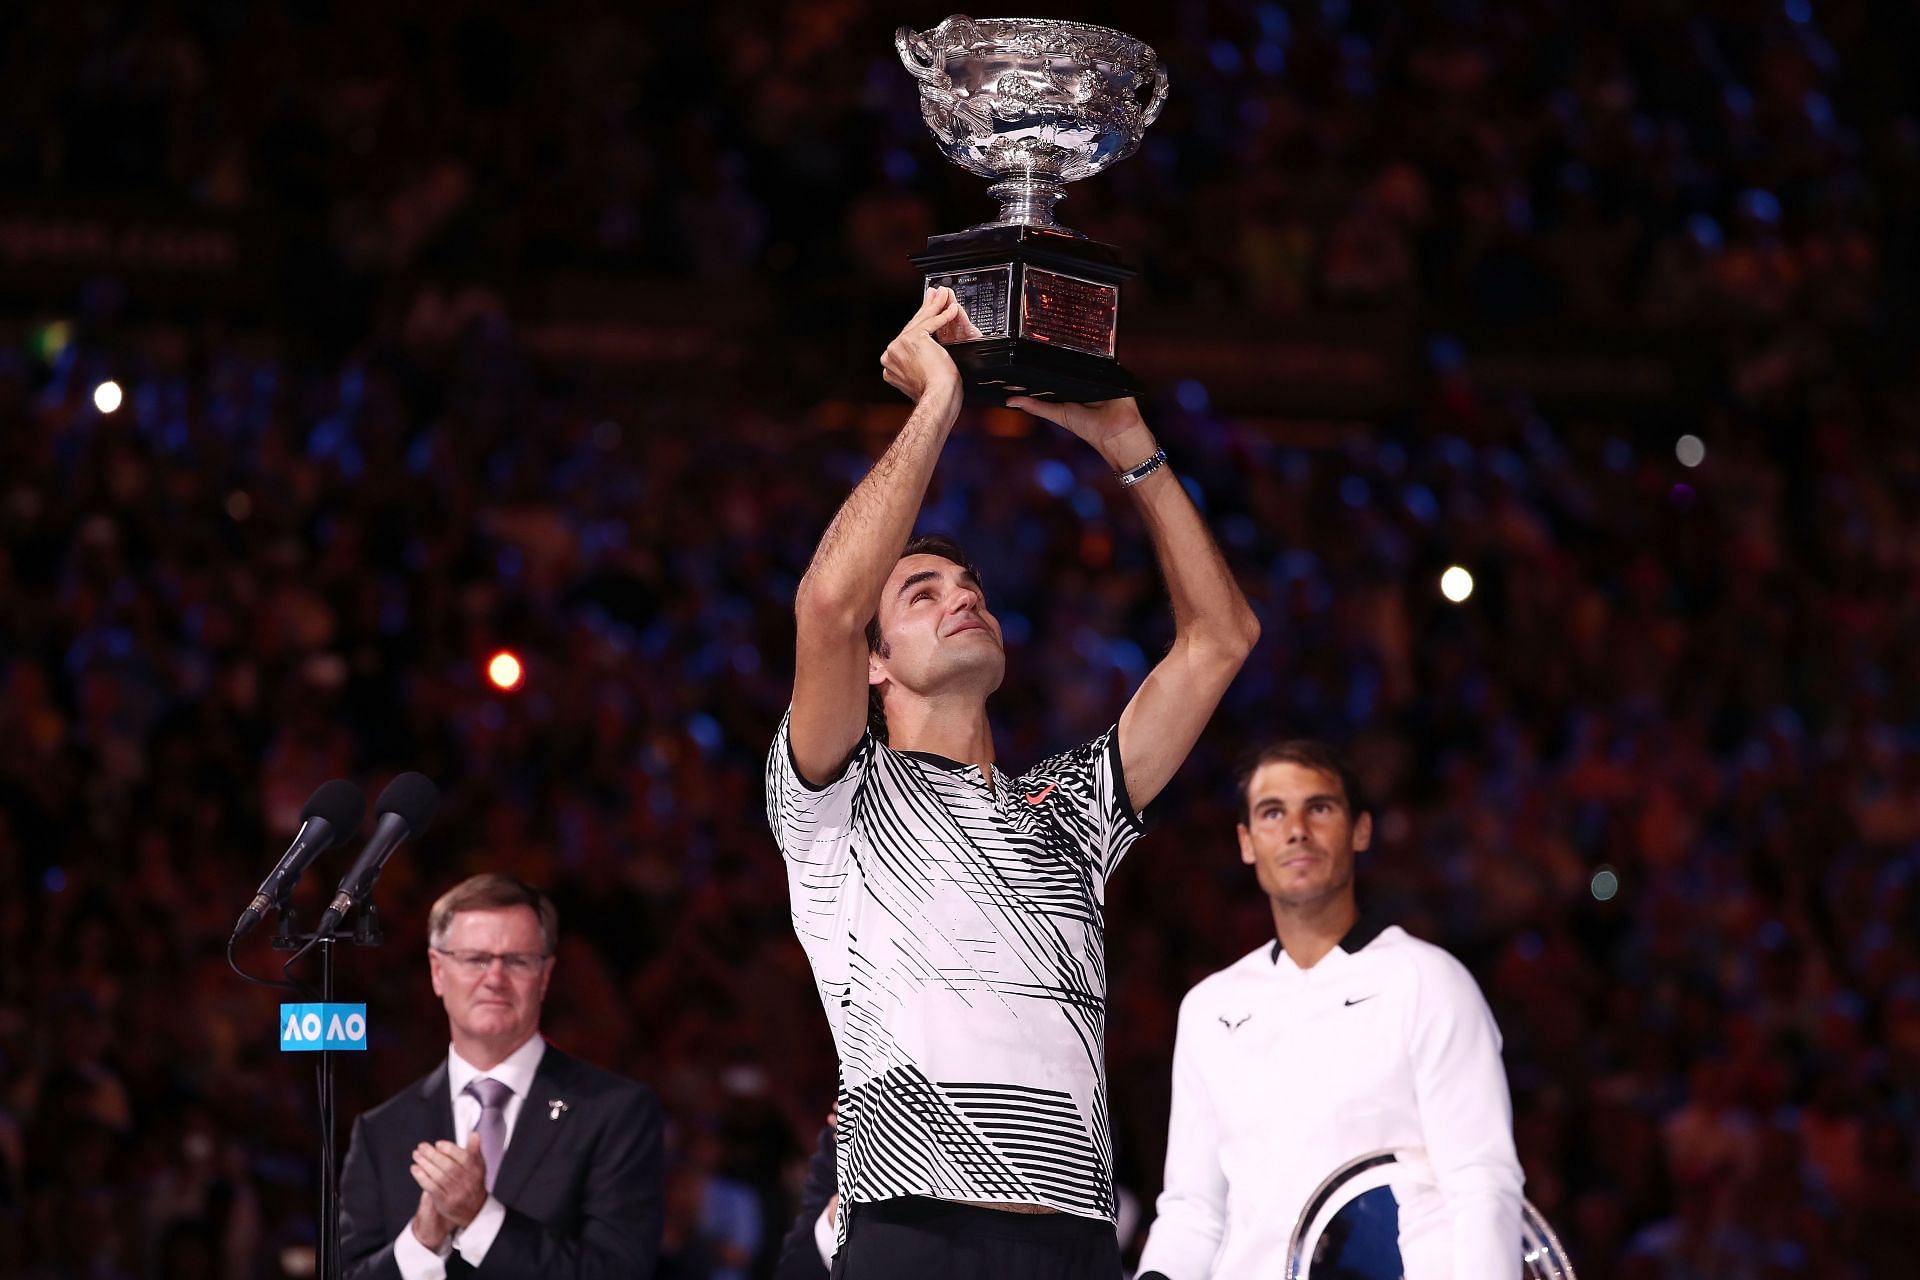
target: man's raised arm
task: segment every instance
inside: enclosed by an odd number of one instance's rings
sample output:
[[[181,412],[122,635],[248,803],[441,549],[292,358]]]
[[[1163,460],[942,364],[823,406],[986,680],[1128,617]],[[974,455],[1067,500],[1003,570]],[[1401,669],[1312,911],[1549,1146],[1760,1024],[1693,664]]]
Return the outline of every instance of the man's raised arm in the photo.
[[[1016,396],[1008,404],[1059,424],[1092,445],[1116,472],[1136,471],[1137,480],[1129,486],[1145,521],[1172,604],[1176,628],[1173,644],[1130,700],[1118,723],[1119,751],[1129,800],[1138,811],[1159,793],[1185,758],[1259,637],[1260,626],[1197,509],[1167,464],[1145,467],[1158,453],[1158,445],[1131,398],[1086,405],[1053,404]]]
[[[821,786],[837,777],[865,730],[867,714],[867,652],[864,634],[892,568],[909,538],[936,463],[962,404],[962,383],[953,360],[932,335],[951,326],[956,334],[972,328],[951,289],[931,290],[918,311],[881,355],[884,379],[916,403],[895,440],[838,511],[821,540],[796,593],[796,670],[789,738],[801,778]]]

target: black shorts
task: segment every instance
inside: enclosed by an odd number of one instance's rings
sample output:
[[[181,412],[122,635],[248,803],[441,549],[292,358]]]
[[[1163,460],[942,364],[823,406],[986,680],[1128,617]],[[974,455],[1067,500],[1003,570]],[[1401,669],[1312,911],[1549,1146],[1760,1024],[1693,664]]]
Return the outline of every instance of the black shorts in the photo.
[[[1119,1280],[1122,1272],[1114,1225],[1108,1221],[1067,1214],[1021,1214],[919,1197],[904,1197],[849,1206],[848,1239],[833,1261],[831,1280]]]

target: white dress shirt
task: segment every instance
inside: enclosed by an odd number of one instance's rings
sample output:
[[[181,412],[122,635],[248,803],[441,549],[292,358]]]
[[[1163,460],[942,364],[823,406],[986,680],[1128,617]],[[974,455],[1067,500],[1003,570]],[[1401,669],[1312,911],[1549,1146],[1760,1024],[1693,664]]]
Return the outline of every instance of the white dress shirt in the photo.
[[[813,1235],[818,1254],[823,1264],[830,1269],[839,1246],[837,1231],[837,1205],[831,1202],[821,1213],[815,1222]]]
[[[1497,1026],[1472,976],[1453,956],[1398,929],[1362,924],[1310,969],[1302,969],[1274,943],[1198,983],[1182,1003],[1174,1053],[1172,1107],[1164,1189],[1139,1269],[1179,1280],[1263,1280],[1285,1276],[1287,1245],[1298,1216],[1315,1187],[1340,1164],[1377,1149],[1425,1148],[1438,1190],[1410,1195],[1398,1189],[1401,1252],[1408,1280],[1470,1280],[1518,1274],[1522,1176],[1512,1139],[1511,1108]]]
[[[513,1091],[502,1109],[505,1132],[501,1157],[508,1148],[547,1044],[539,1033],[490,1070],[482,1071],[448,1048],[448,1080],[454,1120],[454,1143],[464,1147],[479,1121],[482,1108],[477,1098],[465,1092],[468,1084],[483,1076],[506,1084]],[[467,1263],[479,1268],[505,1220],[505,1206],[491,1194],[468,1226],[455,1229],[442,1253],[429,1249],[414,1235],[411,1222],[398,1236],[394,1245],[395,1260],[404,1280],[445,1280],[447,1258],[456,1248]]]

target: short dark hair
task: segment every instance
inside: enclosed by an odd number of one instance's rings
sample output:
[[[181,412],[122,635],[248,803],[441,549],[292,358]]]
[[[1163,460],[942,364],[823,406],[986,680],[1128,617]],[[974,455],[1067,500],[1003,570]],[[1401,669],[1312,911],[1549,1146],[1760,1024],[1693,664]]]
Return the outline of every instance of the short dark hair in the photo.
[[[534,911],[540,926],[543,955],[552,956],[557,948],[558,922],[557,908],[543,892],[518,878],[498,873],[482,873],[464,880],[440,896],[431,907],[428,924],[429,943],[437,948],[441,947],[455,916],[464,911],[499,910],[523,905]]]
[[[974,578],[976,583],[982,583],[980,572],[956,539],[942,533],[926,533],[912,537],[895,561],[916,555],[927,554],[941,557],[959,566]],[[878,686],[869,685],[868,729],[875,740],[883,744],[889,742],[881,692]],[[865,631],[869,652],[886,656],[886,646],[881,632],[877,607]]]
[[[1251,823],[1250,790],[1255,776],[1261,768],[1274,763],[1290,763],[1330,774],[1338,780],[1351,817],[1357,818],[1371,810],[1356,771],[1343,753],[1326,742],[1313,739],[1289,739],[1268,743],[1247,756],[1236,777],[1240,821]]]

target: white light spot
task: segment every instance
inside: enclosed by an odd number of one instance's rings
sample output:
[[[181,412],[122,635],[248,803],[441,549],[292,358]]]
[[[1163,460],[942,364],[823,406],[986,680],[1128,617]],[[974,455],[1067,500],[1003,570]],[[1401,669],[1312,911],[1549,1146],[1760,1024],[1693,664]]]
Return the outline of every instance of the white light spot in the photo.
[[[105,380],[95,387],[93,394],[93,401],[98,411],[103,414],[111,414],[121,406],[124,397],[122,388],[115,380]]]
[[[1441,576],[1440,587],[1443,595],[1450,601],[1457,604],[1465,601],[1472,595],[1474,583],[1471,573],[1466,569],[1457,565],[1448,568]]]
[[[1607,867],[1603,867],[1594,874],[1590,883],[1590,890],[1595,900],[1603,902],[1608,901],[1615,897],[1619,890],[1619,878],[1615,871]]]
[[[1675,446],[1675,453],[1678,460],[1682,465],[1691,468],[1700,466],[1706,455],[1705,443],[1697,436],[1687,433],[1679,438]]]
[[[495,688],[503,692],[511,692],[519,687],[524,677],[523,664],[512,651],[502,650],[491,656],[487,670],[488,678]]]

